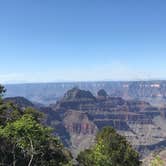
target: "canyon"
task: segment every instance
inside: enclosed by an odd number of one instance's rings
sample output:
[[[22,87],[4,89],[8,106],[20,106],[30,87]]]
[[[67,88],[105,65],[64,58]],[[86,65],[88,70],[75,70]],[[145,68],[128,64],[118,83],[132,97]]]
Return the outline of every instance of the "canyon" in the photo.
[[[91,146],[95,141],[95,134],[105,126],[111,126],[116,129],[118,133],[126,137],[126,138],[133,146],[136,150],[140,152],[141,157],[144,157],[148,155],[153,151],[165,148],[166,146],[166,108],[164,104],[159,106],[153,105],[146,100],[142,100],[135,98],[124,98],[117,96],[113,96],[108,93],[105,89],[101,89],[95,93],[93,93],[88,90],[82,90],[77,87],[74,87],[66,92],[63,96],[58,98],[55,103],[53,103],[48,106],[47,107],[41,104],[37,103],[33,103],[24,98],[13,97],[4,99],[7,101],[12,101],[22,108],[29,106],[39,110],[44,113],[45,113],[46,117],[45,123],[50,126],[54,129],[54,133],[59,136],[67,148],[68,147],[72,152],[75,158],[79,152]],[[155,84],[153,88],[159,88]]]

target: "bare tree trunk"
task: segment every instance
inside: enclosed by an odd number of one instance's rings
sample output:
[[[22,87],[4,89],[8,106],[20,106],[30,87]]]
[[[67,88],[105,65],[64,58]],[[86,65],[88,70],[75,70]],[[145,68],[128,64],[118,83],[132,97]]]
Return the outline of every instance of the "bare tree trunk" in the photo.
[[[30,162],[29,160],[28,166],[31,166],[33,159],[34,155],[32,153],[31,157]]]
[[[15,149],[15,145],[13,145],[12,154],[13,152],[13,166],[16,166],[16,162]]]
[[[31,150],[31,154],[32,152],[30,160],[28,164],[28,166],[31,166],[33,160],[34,154],[34,149],[33,144],[31,139],[30,138]]]

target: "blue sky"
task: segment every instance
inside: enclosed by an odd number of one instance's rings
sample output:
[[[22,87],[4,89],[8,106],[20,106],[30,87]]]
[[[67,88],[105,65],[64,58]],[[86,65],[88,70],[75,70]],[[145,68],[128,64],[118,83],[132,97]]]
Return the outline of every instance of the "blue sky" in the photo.
[[[30,82],[42,82],[65,81],[120,80],[160,79],[166,79],[166,4],[166,0],[46,0],[0,0],[0,57],[1,61],[0,66],[0,83]]]

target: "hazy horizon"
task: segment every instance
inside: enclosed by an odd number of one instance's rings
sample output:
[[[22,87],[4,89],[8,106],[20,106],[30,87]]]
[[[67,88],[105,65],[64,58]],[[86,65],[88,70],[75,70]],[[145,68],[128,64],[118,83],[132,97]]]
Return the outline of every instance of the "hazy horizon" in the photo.
[[[92,82],[96,83],[109,82],[116,82],[114,83],[119,82],[159,82],[166,81],[166,79],[141,79],[143,80],[139,79],[141,80],[93,80],[89,81],[91,80],[74,81],[71,80],[67,81],[52,81],[48,82],[50,81],[43,82],[45,81],[41,82],[27,82],[29,81],[25,82],[27,81],[17,82],[18,81],[14,82],[2,82],[4,86],[5,85],[17,85],[21,84],[19,85],[24,84],[56,84],[60,83],[61,84],[76,83],[94,83]]]

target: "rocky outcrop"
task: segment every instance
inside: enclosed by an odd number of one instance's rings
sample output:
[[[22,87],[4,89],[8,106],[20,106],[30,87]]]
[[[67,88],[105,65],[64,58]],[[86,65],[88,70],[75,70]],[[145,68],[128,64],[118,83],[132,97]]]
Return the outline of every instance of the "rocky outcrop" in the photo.
[[[56,105],[52,105],[52,109],[60,114],[61,118],[63,119],[63,123],[67,132],[68,132],[70,136],[71,146],[73,151],[73,148],[76,154],[76,147],[82,147],[78,150],[83,149],[82,141],[89,137],[94,138],[95,133],[99,130],[105,126],[111,126],[117,130],[121,134],[125,136],[131,142],[133,146],[138,147],[146,147],[157,144],[161,142],[166,140],[166,133],[163,127],[161,129],[161,125],[158,126],[154,121],[155,118],[165,115],[165,108],[161,109],[157,107],[151,106],[148,102],[135,100],[125,100],[119,97],[112,97],[108,96],[104,90],[100,90],[95,98],[89,91],[79,90],[78,88],[74,88],[66,93],[64,97],[59,101],[58,101]],[[88,147],[95,139],[90,139],[83,143]],[[138,148],[143,155],[143,150]]]
[[[151,153],[142,160],[142,166],[146,166],[153,165],[151,164],[155,162],[156,163],[155,165],[161,165],[165,166],[166,164],[166,149],[163,149],[159,151],[154,152],[156,153]],[[156,162],[157,160],[159,162],[157,163]]]
[[[88,91],[81,90],[77,88],[74,88],[66,92],[64,96],[61,100],[56,103],[56,105],[51,105],[52,109],[53,108],[56,112],[57,110],[62,112],[63,111],[68,110],[66,109],[80,110],[84,109],[84,106],[87,106],[87,104],[89,108],[91,104],[92,108],[94,106],[96,102],[96,98]]]
[[[97,99],[100,100],[107,100],[108,97],[109,99],[109,96],[105,90],[103,89],[102,89],[98,91],[97,94]]]
[[[23,97],[9,97],[4,99],[3,98],[4,102],[9,102],[14,104],[20,108],[23,109],[27,107],[35,107],[34,104],[25,98]]]
[[[75,87],[75,88],[72,89],[66,92],[63,98],[64,101],[76,101],[74,100],[79,101],[86,101],[84,100],[89,101],[94,101],[95,99],[95,98],[90,91],[81,90]]]

